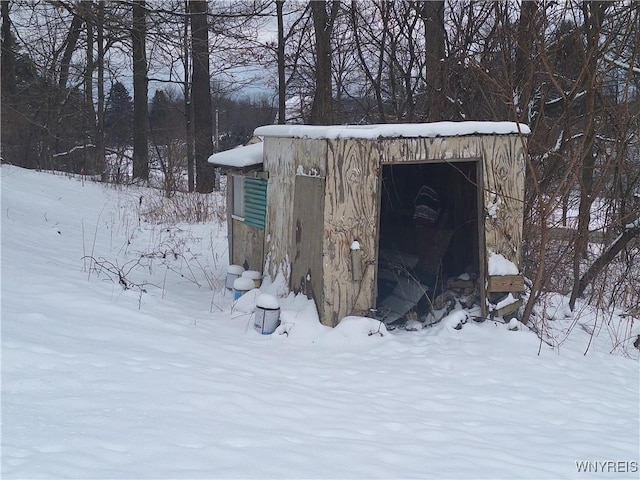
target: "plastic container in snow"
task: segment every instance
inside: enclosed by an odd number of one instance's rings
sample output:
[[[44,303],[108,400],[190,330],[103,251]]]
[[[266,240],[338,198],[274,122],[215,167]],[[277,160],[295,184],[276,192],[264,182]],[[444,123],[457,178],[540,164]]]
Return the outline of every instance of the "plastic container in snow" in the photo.
[[[262,294],[257,298],[254,319],[254,328],[259,334],[268,335],[274,332],[280,323],[280,309],[278,301],[274,296],[266,294]]]
[[[254,284],[253,280],[244,277],[240,277],[233,281],[234,300],[238,299],[243,295],[254,288]]]
[[[252,270],[247,270],[242,273],[241,277],[250,279],[254,282],[254,286],[255,288],[259,288],[261,284],[262,280],[262,275],[260,272]]]
[[[230,265],[227,270],[226,285],[226,289],[233,290],[233,284],[236,279],[240,278],[245,269],[239,265]]]

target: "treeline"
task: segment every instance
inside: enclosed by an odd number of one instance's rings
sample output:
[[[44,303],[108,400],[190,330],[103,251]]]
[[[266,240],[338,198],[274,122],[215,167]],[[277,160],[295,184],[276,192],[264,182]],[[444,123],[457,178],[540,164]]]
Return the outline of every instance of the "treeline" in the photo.
[[[207,13],[207,2],[147,2],[65,1],[36,2],[2,1],[2,159],[29,168],[51,169],[99,175],[106,181],[148,181],[150,168],[160,168],[166,173],[168,163],[188,173],[188,190],[211,191],[214,177],[206,161],[214,148],[223,149],[245,142],[258,124],[273,122],[274,115],[271,98],[245,99],[235,95],[250,78],[223,83],[215,79],[226,71],[246,65],[253,57],[256,29],[265,7],[251,4],[223,5],[214,13]],[[221,33],[209,41],[209,30],[219,29]],[[214,50],[219,53],[214,68],[209,68],[215,59],[209,55]],[[159,122],[172,125],[159,127]]]
[[[248,118],[258,123],[298,121],[312,124],[417,122],[451,120],[511,120],[531,126],[527,172],[525,266],[535,294],[549,289],[571,293],[572,304],[591,287],[592,296],[638,274],[639,256],[630,246],[639,233],[640,195],[640,3],[625,1],[515,1],[511,2],[354,0],[350,1],[232,0],[207,3],[195,0],[123,1],[2,1],[2,154],[6,161],[39,168],[58,168],[68,155],[78,155],[88,172],[106,175],[105,155],[124,146],[115,145],[108,131],[108,93],[119,82],[132,90],[133,118],[130,130],[134,181],[147,180],[149,165],[178,157],[189,173],[188,188],[203,192],[213,189],[213,177],[205,161],[219,141],[219,149],[231,144],[245,139],[253,124],[241,125]],[[272,96],[253,103],[244,114],[239,105],[228,104],[239,89],[256,82],[271,87]],[[598,227],[608,242],[597,260],[589,249],[589,236]],[[166,127],[154,110],[167,101],[175,115]],[[571,237],[559,245],[552,229],[571,225]],[[625,261],[623,270],[603,273],[614,256]],[[625,296],[640,298],[637,283],[625,283]],[[176,129],[176,143],[165,142],[168,128]],[[609,279],[596,290],[594,278]],[[219,118],[217,137],[214,130],[216,108]]]
[[[160,186],[169,193],[187,188],[184,177],[189,168],[186,161],[188,143],[185,101],[181,93],[173,87],[156,89],[149,104],[148,116],[149,126],[149,168],[158,170],[158,177],[162,179]],[[126,86],[117,81],[111,88],[106,98],[104,122],[104,134],[108,161],[101,173],[104,181],[120,184],[133,182],[131,169],[134,114],[133,100]],[[214,96],[212,100],[214,111],[214,123],[213,152],[226,150],[246,143],[251,137],[256,127],[273,122],[276,113],[271,101],[265,96],[259,99],[224,97]],[[57,164],[57,170],[78,172],[85,167],[84,163]],[[70,155],[68,161],[78,160],[82,163],[86,157]]]

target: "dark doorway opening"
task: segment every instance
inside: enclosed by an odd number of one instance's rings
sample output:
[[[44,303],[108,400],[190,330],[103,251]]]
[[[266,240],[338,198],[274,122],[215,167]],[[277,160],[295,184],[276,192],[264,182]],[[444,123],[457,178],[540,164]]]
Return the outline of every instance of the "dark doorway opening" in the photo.
[[[441,306],[434,304],[437,298],[448,290],[454,278],[464,282],[468,290],[474,286],[479,273],[479,219],[478,161],[460,161],[451,163],[396,164],[383,166],[381,187],[377,291],[377,313],[388,325],[422,319]]]

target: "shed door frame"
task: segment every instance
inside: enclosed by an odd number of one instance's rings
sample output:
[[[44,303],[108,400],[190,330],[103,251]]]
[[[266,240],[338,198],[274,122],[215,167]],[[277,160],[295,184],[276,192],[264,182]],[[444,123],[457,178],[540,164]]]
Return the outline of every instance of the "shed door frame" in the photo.
[[[478,265],[480,284],[480,290],[481,316],[487,317],[486,292],[486,247],[484,221],[484,171],[482,158],[478,157],[473,157],[469,158],[461,158],[446,160],[439,160],[435,159],[431,160],[382,162],[378,182],[377,221],[377,231],[375,247],[374,298],[377,304],[378,300],[378,277],[381,222],[382,186],[383,179],[382,170],[382,166],[394,166],[428,164],[452,164],[466,162],[474,162],[476,167],[476,179],[477,210],[478,260]]]

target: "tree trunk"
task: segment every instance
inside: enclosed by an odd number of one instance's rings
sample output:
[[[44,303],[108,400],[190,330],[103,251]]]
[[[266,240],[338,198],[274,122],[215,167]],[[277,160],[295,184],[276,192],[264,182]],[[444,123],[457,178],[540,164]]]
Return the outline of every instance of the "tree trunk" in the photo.
[[[99,0],[97,8],[97,30],[96,34],[97,48],[97,109],[96,132],[96,169],[101,175],[102,181],[106,181],[106,160],[105,152],[104,119],[105,98],[104,87],[104,58],[105,54],[104,41],[104,18],[105,4],[104,0]]]
[[[575,290],[575,298],[582,297],[586,288],[598,275],[618,254],[632,239],[640,237],[640,220],[636,220],[635,224],[627,227],[624,231],[604,253],[599,257],[596,260],[580,279]]]
[[[148,181],[149,177],[148,144],[148,87],[146,53],[146,23],[145,0],[136,0],[133,4],[133,26],[132,30],[133,60],[134,117],[133,132],[133,176],[134,180]]]
[[[363,49],[364,46],[360,36],[359,5],[355,0],[352,0],[350,10],[351,20],[354,38],[354,42],[359,62],[362,69],[374,92],[376,102],[377,114],[377,122],[386,123],[386,117],[383,93],[382,92],[382,80],[385,61],[385,48],[389,30],[388,26],[389,20],[389,6],[384,2],[381,3],[381,28],[382,32],[379,44],[379,57],[375,74],[372,71],[368,66]],[[367,116],[371,116],[371,112],[366,112]]]
[[[286,88],[285,65],[285,44],[284,33],[283,8],[284,0],[276,0],[277,21],[278,35],[277,53],[278,73],[278,124],[286,124]]]
[[[9,13],[9,0],[0,2],[2,22],[2,45],[1,58],[2,68],[0,69],[3,97],[5,93],[10,94],[14,93],[16,81],[15,76],[15,62],[13,49],[12,45],[13,41],[10,29],[11,23]]]
[[[533,79],[537,64],[534,58],[534,47],[539,36],[538,5],[537,1],[523,1],[520,10],[520,18],[518,23],[517,42],[517,48],[514,67],[514,86],[516,102],[516,113],[521,121],[529,123],[529,108],[530,100],[533,94],[534,83]]]
[[[190,55],[189,46],[189,7],[188,0],[185,0],[185,8],[184,27],[183,44],[184,54],[184,90],[185,112],[186,155],[187,165],[188,192],[193,192],[195,188],[194,148],[193,125],[193,111],[191,99],[190,70],[190,63],[189,59]]]
[[[196,182],[195,191],[202,193],[208,193],[214,191],[215,178],[214,167],[208,163],[208,158],[213,151],[213,145],[212,138],[213,130],[210,83],[207,7],[207,2],[202,0],[190,0],[190,10],[192,45],[192,63],[193,67],[192,84],[192,97],[194,121],[195,156]]]
[[[51,169],[73,168],[59,163],[54,159],[53,154],[60,153],[61,148],[65,145],[64,137],[67,126],[61,114],[67,95],[67,86],[71,61],[74,52],[80,36],[84,20],[78,12],[74,12],[71,24],[65,42],[65,48],[61,60],[58,81],[58,91],[53,90],[47,110],[47,119],[44,125],[49,126],[53,125],[54,136],[50,140],[49,135],[45,136],[42,143],[42,158],[50,162]]]
[[[600,52],[598,43],[601,29],[607,7],[606,2],[594,2],[582,7],[585,14],[586,56],[584,70],[584,89],[586,93],[586,104],[584,118],[583,140],[580,145],[581,166],[580,171],[580,197],[578,217],[578,225],[574,250],[573,265],[573,279],[574,283],[569,302],[570,309],[574,309],[581,281],[581,263],[586,256],[589,238],[589,228],[591,217],[591,209],[594,199],[594,179],[596,164],[594,147],[597,126],[596,97],[598,93],[597,63]]]
[[[421,2],[422,7],[419,11],[424,22],[426,35],[426,77],[428,105],[428,121],[439,121],[448,119],[445,112],[446,106],[446,95],[444,90],[445,82],[445,71],[444,66],[446,33],[444,27],[444,0]]]
[[[84,77],[84,101],[86,112],[86,120],[87,138],[85,143],[90,143],[94,146],[85,145],[84,155],[85,163],[85,172],[92,175],[96,173],[97,169],[96,133],[97,129],[97,123],[96,112],[93,100],[93,76],[95,68],[94,47],[95,38],[94,35],[94,29],[95,19],[93,10],[94,8],[93,2],[84,2],[82,11],[85,16],[86,34],[86,65]]]
[[[339,5],[339,1],[333,1],[331,13],[327,13],[327,1],[315,1],[311,0],[311,8],[315,33],[316,49],[315,74],[315,92],[310,117],[310,123],[316,125],[331,125],[333,121],[332,88],[331,36],[333,27],[333,23],[337,15]]]
[[[548,239],[549,229],[543,226],[540,230],[540,238],[538,264],[530,291],[531,291],[523,312],[522,318],[521,320],[523,324],[527,325],[531,317],[535,305],[544,289],[544,281],[545,267],[547,259],[547,255],[546,255]],[[539,218],[546,219],[547,215],[544,209],[540,207],[541,211]]]
[[[82,17],[78,14],[74,14],[66,41],[66,46],[61,60],[58,84],[60,91],[66,89],[69,75],[69,69],[73,53],[81,32],[83,21]]]

